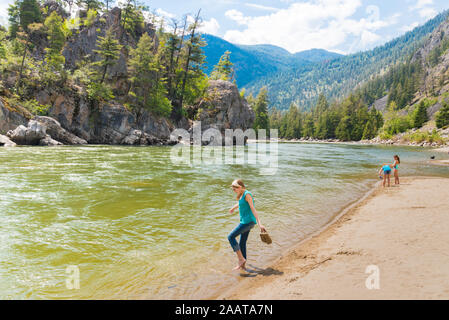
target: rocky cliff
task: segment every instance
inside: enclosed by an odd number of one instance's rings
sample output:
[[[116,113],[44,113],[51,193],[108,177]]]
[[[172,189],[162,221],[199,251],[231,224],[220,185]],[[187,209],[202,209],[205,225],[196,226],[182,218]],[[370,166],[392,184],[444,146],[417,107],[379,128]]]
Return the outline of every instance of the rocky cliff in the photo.
[[[193,122],[185,118],[175,126],[169,119],[153,115],[147,111],[142,111],[139,115],[129,110],[123,105],[119,103],[103,103],[96,105],[91,103],[88,98],[74,88],[61,90],[56,88],[35,92],[35,99],[42,104],[51,106],[48,112],[48,117],[34,117],[31,121],[36,121],[45,127],[44,133],[34,133],[35,124],[30,125],[29,121],[33,116],[24,109],[22,114],[18,110],[6,107],[0,98],[0,133],[5,133],[10,130],[14,131],[18,126],[23,125],[17,132],[10,134],[10,139],[19,144],[28,144],[32,145],[45,144],[41,140],[48,135],[53,139],[64,144],[81,144],[85,143],[98,144],[131,145],[153,145],[174,144],[169,141],[171,132],[178,126],[187,129],[192,128]],[[254,121],[254,112],[243,97],[241,97],[235,84],[219,80],[210,82],[206,97],[197,104],[187,108],[193,119],[201,121],[203,131],[209,128],[216,128],[222,132],[226,129],[240,129],[245,130],[251,127]],[[27,127],[33,138],[25,139]]]
[[[449,77],[449,50],[440,49],[446,45],[444,43],[449,41],[449,17],[433,32],[430,35],[422,47],[419,48],[412,57],[412,61],[420,61],[424,70],[425,70],[421,84],[417,96],[419,98],[423,95],[441,95],[444,93],[449,91],[449,82],[447,81]],[[437,50],[440,50],[440,53],[436,60],[434,57]]]
[[[5,134],[7,131],[15,129],[18,125],[24,125],[28,123],[28,121],[32,116],[27,110],[18,106],[13,107],[8,104],[1,96],[0,99],[0,134]]]
[[[202,131],[212,128],[218,129],[222,133],[227,129],[240,129],[245,130],[252,127],[255,117],[254,112],[245,99],[240,96],[237,86],[227,81],[217,80],[210,80],[205,99],[204,97],[198,104],[188,109],[189,117],[193,119],[201,122]]]
[[[428,118],[433,120],[436,114],[442,106],[442,101],[448,97],[449,88],[449,17],[444,21],[427,37],[423,43],[414,53],[411,58],[411,63],[420,65],[422,71],[416,83],[417,87],[410,105],[400,111],[401,116],[413,112],[420,102],[427,97],[437,102],[427,108]],[[383,113],[388,112],[388,95],[385,96],[375,101],[372,106]]]
[[[153,145],[170,144],[170,134],[177,126],[188,130],[192,125],[192,119],[201,120],[204,124],[204,130],[210,127],[215,127],[222,131],[227,128],[240,128],[244,130],[252,126],[254,114],[244,98],[240,97],[237,87],[233,84],[225,81],[211,81],[206,97],[194,106],[186,108],[191,116],[175,120],[155,115],[145,108],[128,109],[130,85],[127,62],[130,48],[135,48],[142,34],[148,34],[157,48],[159,43],[154,26],[148,21],[136,25],[132,32],[125,32],[122,21],[123,9],[115,8],[98,16],[88,23],[83,22],[78,30],[73,30],[62,52],[65,59],[65,70],[69,73],[79,68],[83,61],[98,61],[100,58],[96,52],[98,38],[105,35],[107,30],[112,30],[121,45],[120,57],[108,68],[105,80],[111,87],[115,99],[106,102],[101,99],[90,99],[84,83],[72,77],[50,85],[37,81],[33,74],[39,72],[38,68],[33,69],[21,94],[22,100],[17,100],[15,92],[17,74],[13,69],[0,73],[0,95],[9,99],[0,99],[0,135],[9,132],[9,138],[18,144],[39,145],[58,145],[54,141],[64,144],[76,144]],[[35,46],[31,54],[37,61],[43,61],[48,40],[44,31],[38,31],[30,35]],[[45,117],[36,117],[20,105],[21,101],[33,101],[48,107]],[[44,19],[52,11],[57,11],[63,18],[68,15],[56,0],[45,1]],[[86,11],[80,11],[80,16],[86,15]],[[15,101],[13,106],[6,101]]]

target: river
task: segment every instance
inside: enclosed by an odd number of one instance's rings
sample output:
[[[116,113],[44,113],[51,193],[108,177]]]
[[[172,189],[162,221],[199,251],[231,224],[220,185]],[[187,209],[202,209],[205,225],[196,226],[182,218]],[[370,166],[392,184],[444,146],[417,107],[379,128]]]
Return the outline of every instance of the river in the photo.
[[[449,176],[448,168],[427,164],[433,151],[410,147],[331,144],[281,143],[278,147],[277,171],[272,175],[261,175],[258,164],[201,163],[192,165],[174,162],[171,157],[172,147],[81,146],[0,148],[0,299],[155,299],[174,298],[199,299],[214,296],[245,277],[231,270],[236,262],[226,236],[238,224],[238,214],[229,214],[228,209],[236,202],[235,195],[229,187],[234,178],[242,178],[253,195],[261,218],[275,242],[268,246],[260,241],[257,228],[253,229],[248,240],[248,257],[250,266],[261,268],[278,257],[280,253],[326,224],[343,208],[358,199],[378,181],[377,171],[383,162],[392,162],[394,153],[401,156],[401,176]],[[79,276],[79,288],[73,286],[73,276]]]

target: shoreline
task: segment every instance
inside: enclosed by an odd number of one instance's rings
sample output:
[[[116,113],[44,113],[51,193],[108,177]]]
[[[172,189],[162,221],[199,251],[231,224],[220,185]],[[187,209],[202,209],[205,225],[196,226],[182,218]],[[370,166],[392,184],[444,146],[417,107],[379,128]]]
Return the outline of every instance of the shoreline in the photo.
[[[371,188],[367,191],[359,198],[349,203],[328,220],[329,221],[315,231],[305,237],[298,242],[291,245],[283,250],[277,258],[263,266],[262,265],[262,269],[271,269],[272,266],[275,265],[287,255],[289,254],[297,248],[318,236],[330,228],[336,223],[343,217],[356,207],[361,204],[367,199],[372,196],[381,185],[382,181],[376,181]],[[219,300],[224,299],[228,294],[232,294],[234,291],[238,291],[240,287],[245,285],[245,281],[243,280],[236,287],[227,289],[224,294],[218,294],[212,295],[209,299]]]
[[[433,145],[429,143],[423,143],[419,144],[415,143],[407,143],[389,142],[385,141],[381,142],[353,141],[348,141],[326,140],[302,140],[298,139],[294,140],[277,139],[279,140],[248,140],[248,143],[266,142],[289,143],[294,144],[298,143],[299,144],[303,143],[308,144],[327,144],[346,145],[369,146],[387,146],[410,147],[417,147],[435,151],[440,152],[444,152],[449,153],[449,145]]]
[[[269,269],[273,266],[277,264],[286,256],[309,241],[325,232],[335,224],[339,222],[344,216],[348,214],[358,206],[363,204],[366,200],[373,196],[378,189],[381,185],[382,181],[376,181],[369,190],[368,190],[359,198],[349,203],[328,220],[329,221],[315,231],[305,237],[298,242],[284,249],[276,259],[268,263],[261,268],[265,269]],[[239,287],[247,285],[243,279],[235,288],[230,288],[226,290],[224,294],[216,294],[209,298],[218,300],[223,299],[229,294],[231,294],[236,291],[238,291]]]
[[[244,279],[236,286],[215,297],[217,299],[261,299],[401,299],[449,298],[448,282],[449,276],[449,258],[436,252],[445,250],[448,236],[440,226],[449,221],[444,215],[449,192],[449,188],[441,188],[442,184],[449,187],[449,179],[432,177],[407,177],[402,179],[402,186],[382,189],[379,182],[361,198],[344,209],[318,231],[294,245],[269,265],[268,269],[278,271],[274,274]],[[369,275],[364,272],[367,265],[378,265],[386,280],[381,280],[381,290],[368,290],[365,286],[365,280]],[[420,256],[427,256],[427,260],[416,258]],[[446,270],[442,276],[438,270]],[[419,277],[414,277],[412,273],[417,273]]]

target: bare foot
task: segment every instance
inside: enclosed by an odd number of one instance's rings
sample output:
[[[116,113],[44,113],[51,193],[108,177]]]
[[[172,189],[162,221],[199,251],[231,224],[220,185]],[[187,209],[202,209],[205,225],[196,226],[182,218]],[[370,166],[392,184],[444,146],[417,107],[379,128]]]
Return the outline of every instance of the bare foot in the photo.
[[[245,267],[246,261],[247,260],[241,260],[243,261],[239,261],[239,264],[232,270],[238,270]]]

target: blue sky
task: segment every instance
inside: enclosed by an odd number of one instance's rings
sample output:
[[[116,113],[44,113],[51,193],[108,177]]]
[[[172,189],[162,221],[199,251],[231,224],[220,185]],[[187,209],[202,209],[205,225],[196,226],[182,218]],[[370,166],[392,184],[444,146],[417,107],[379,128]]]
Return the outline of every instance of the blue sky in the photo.
[[[168,18],[180,19],[184,14],[194,14],[198,9],[202,9],[203,24],[202,31],[216,35],[234,43],[247,44],[272,44],[285,48],[292,53],[313,48],[321,48],[342,53],[351,53],[372,48],[406,32],[414,27],[423,23],[445,9],[449,8],[448,0],[392,0],[388,1],[372,0],[304,0],[300,1],[290,0],[216,0],[212,1],[202,0],[177,1],[173,0],[143,0],[151,9]],[[5,22],[6,9],[11,0],[0,0],[0,24]]]

